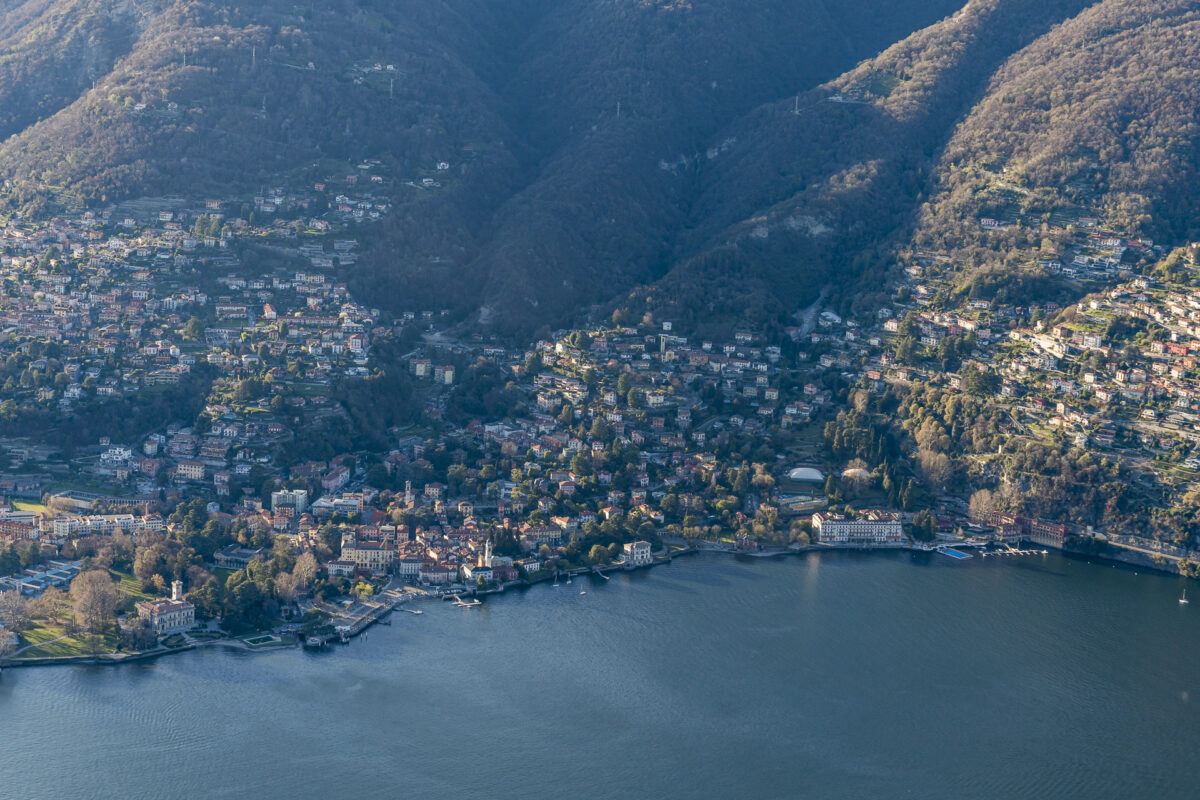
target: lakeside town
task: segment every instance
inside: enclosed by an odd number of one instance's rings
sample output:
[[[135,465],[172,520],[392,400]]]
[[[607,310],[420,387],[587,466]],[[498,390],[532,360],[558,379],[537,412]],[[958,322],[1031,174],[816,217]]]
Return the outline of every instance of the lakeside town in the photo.
[[[1069,246],[1036,266],[1078,299],[1022,305],[953,290],[953,267],[935,253],[911,253],[889,305],[856,316],[837,313],[820,298],[789,325],[731,330],[726,337],[699,338],[649,314],[557,332],[525,348],[458,331],[443,310],[415,310],[391,319],[353,299],[344,282],[368,225],[389,209],[386,199],[356,187],[380,184],[369,165],[298,194],[277,189],[247,200],[145,202],[38,223],[11,220],[0,232],[0,312],[8,345],[0,417],[0,609],[2,656],[16,662],[135,657],[212,643],[249,649],[343,639],[418,597],[469,597],[582,572],[645,567],[697,549],[772,555],[826,548],[1009,549],[1027,542],[1194,574],[1195,532],[1163,519],[1160,532],[1119,523],[1132,501],[1184,508],[1195,496],[1200,457],[1200,291],[1195,286],[1199,245],[1169,249],[1107,231],[1089,218],[1060,233]],[[1046,478],[1015,462],[1024,442],[1052,449],[1078,483],[1096,484],[1101,512],[1022,506]],[[1102,495],[1110,483],[1128,494]]]

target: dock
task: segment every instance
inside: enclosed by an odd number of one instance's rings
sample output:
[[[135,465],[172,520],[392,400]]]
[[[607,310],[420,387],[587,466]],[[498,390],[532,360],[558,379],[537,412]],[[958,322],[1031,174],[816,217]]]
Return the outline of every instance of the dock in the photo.
[[[373,605],[367,613],[353,621],[347,628],[346,633],[347,637],[355,636],[361,633],[372,624],[381,620],[389,614],[393,610],[391,604],[379,604]]]
[[[1015,556],[1020,555],[1045,555],[1049,552],[1047,550],[1034,548],[1030,549],[1019,549],[1008,546],[1004,548],[991,551],[980,552],[981,557]]]

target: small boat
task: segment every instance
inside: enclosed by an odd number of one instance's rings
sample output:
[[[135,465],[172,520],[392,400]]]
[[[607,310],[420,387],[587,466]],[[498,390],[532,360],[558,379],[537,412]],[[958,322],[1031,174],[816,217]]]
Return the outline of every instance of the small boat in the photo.
[[[586,591],[581,590],[579,594],[582,595],[586,595]]]
[[[1178,601],[1180,605],[1186,605],[1190,602],[1187,598],[1186,593],[1186,587],[1185,587]]]

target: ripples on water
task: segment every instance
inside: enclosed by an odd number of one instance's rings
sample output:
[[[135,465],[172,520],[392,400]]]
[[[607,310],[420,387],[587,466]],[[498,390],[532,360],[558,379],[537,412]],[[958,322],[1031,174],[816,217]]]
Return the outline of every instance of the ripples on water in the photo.
[[[263,655],[211,649],[123,667],[7,670],[0,679],[5,746],[0,749],[0,796],[25,798],[344,797],[528,797],[560,792],[591,798],[821,797],[1016,798],[1196,797],[1200,735],[1197,617],[1177,604],[1178,581],[1049,556],[996,562],[898,554],[823,554],[783,560],[697,556],[665,567],[506,594],[470,611],[431,603],[421,617],[401,614],[349,646],[314,654],[293,650]]]

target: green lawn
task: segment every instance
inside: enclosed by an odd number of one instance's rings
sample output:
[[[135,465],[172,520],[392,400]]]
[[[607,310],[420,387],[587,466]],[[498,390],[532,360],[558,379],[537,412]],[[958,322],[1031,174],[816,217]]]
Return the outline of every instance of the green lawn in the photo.
[[[26,657],[52,657],[85,656],[91,655],[93,651],[86,635],[79,637],[71,637],[34,648],[22,655]],[[99,653],[113,653],[116,648],[117,640],[114,635],[106,634],[99,648]]]
[[[50,510],[43,504],[27,501],[13,501],[12,505],[16,510],[46,514],[50,514]]]
[[[882,97],[888,97],[892,92],[902,81],[898,76],[888,73],[879,72],[871,75],[864,83],[862,88],[874,95]]]
[[[42,643],[61,636],[65,634],[65,628],[58,626],[36,627],[32,627],[22,632],[19,636],[20,646],[23,647],[29,645]]]
[[[22,646],[32,644],[37,645],[22,653],[20,658],[43,658],[54,657],[87,656],[92,654],[92,647],[86,634],[57,639],[65,634],[65,629],[57,626],[31,628],[20,635]],[[105,634],[99,650],[102,653],[111,653],[116,649],[117,640],[115,634]]]
[[[141,586],[141,582],[135,577],[129,574],[110,569],[109,573],[118,583],[118,587],[120,591],[135,601],[148,600],[154,599],[154,597],[142,591]]]
[[[217,567],[213,567],[212,573],[223,587],[231,575],[239,570],[233,570]]]

